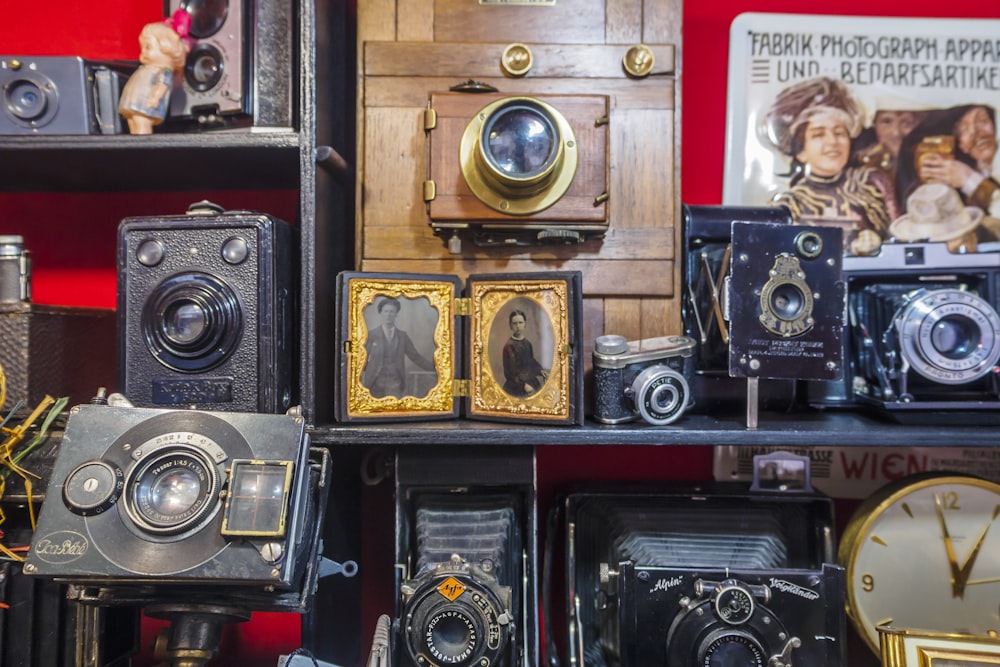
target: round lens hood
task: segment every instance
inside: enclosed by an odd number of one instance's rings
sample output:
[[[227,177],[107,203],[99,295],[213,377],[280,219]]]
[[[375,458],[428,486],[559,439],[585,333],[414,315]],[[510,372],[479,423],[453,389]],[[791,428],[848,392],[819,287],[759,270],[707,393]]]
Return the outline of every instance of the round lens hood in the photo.
[[[231,356],[236,349],[243,335],[243,311],[238,294],[224,281],[208,274],[193,272],[169,277],[154,288],[145,303],[141,318],[141,326],[148,349],[159,362],[173,370],[188,373],[200,373],[218,366]]]

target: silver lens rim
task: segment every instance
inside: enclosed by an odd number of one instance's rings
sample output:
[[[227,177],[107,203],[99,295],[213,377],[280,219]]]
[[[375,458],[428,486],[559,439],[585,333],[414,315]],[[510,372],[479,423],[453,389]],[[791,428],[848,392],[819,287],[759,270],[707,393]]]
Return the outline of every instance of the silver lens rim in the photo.
[[[992,372],[1000,359],[1000,316],[988,302],[976,293],[956,288],[945,288],[932,290],[921,290],[913,294],[909,302],[899,310],[895,322],[900,350],[903,358],[915,372],[927,379],[940,384],[957,385],[970,383]],[[981,342],[968,354],[954,360],[937,350],[932,341],[932,336],[937,325],[947,318],[959,317],[966,320],[978,329]]]

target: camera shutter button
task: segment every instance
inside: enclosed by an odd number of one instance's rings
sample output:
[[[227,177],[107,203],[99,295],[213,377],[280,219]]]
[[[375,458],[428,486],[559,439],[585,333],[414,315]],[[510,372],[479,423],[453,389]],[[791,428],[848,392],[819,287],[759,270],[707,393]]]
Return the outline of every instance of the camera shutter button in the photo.
[[[119,467],[104,461],[90,461],[80,465],[68,475],[63,487],[63,499],[69,509],[73,512],[82,516],[92,516],[102,513],[114,505],[124,488],[124,475]]]

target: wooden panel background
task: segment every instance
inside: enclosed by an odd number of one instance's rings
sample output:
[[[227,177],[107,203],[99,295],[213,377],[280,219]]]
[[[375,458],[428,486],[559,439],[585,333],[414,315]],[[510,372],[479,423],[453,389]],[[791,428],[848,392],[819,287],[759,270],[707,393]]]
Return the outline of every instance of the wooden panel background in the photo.
[[[583,274],[585,351],[588,367],[594,336],[616,332],[632,340],[680,332],[681,264],[679,154],[680,146],[681,0],[577,0],[546,6],[484,5],[468,0],[368,0],[358,5],[358,168],[356,236],[356,266],[359,270],[456,274],[463,280],[471,273],[559,270],[579,270]],[[605,238],[570,246],[479,248],[466,238],[460,254],[449,254],[445,237],[434,235],[422,195],[430,146],[422,125],[431,94],[471,79],[492,85],[505,95],[607,95],[609,100],[609,228]],[[505,77],[500,68],[502,50],[513,41],[527,44],[533,53],[533,68],[522,78]],[[621,64],[628,47],[643,42],[654,51],[654,72],[641,80],[627,76]]]

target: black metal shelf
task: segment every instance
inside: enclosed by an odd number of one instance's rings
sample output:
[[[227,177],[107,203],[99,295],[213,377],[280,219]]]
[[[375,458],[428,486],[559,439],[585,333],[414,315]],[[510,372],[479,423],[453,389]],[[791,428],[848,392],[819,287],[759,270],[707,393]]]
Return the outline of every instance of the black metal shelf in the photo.
[[[300,185],[300,133],[290,128],[247,128],[184,134],[59,136],[5,136],[0,139],[0,179],[6,192],[99,191],[155,191],[221,189],[295,189]]]
[[[570,427],[504,424],[467,420],[395,423],[337,424],[315,428],[312,432],[313,443],[328,445],[428,445],[666,445],[786,446],[790,447],[813,446],[997,446],[994,429],[971,424],[961,415],[935,414],[936,421],[954,423],[940,424],[899,424],[859,412],[841,411],[810,411],[790,413],[760,412],[756,429],[747,429],[745,415],[686,415],[678,422],[669,426],[655,427],[639,422],[615,426],[604,425],[589,421],[584,426]]]

